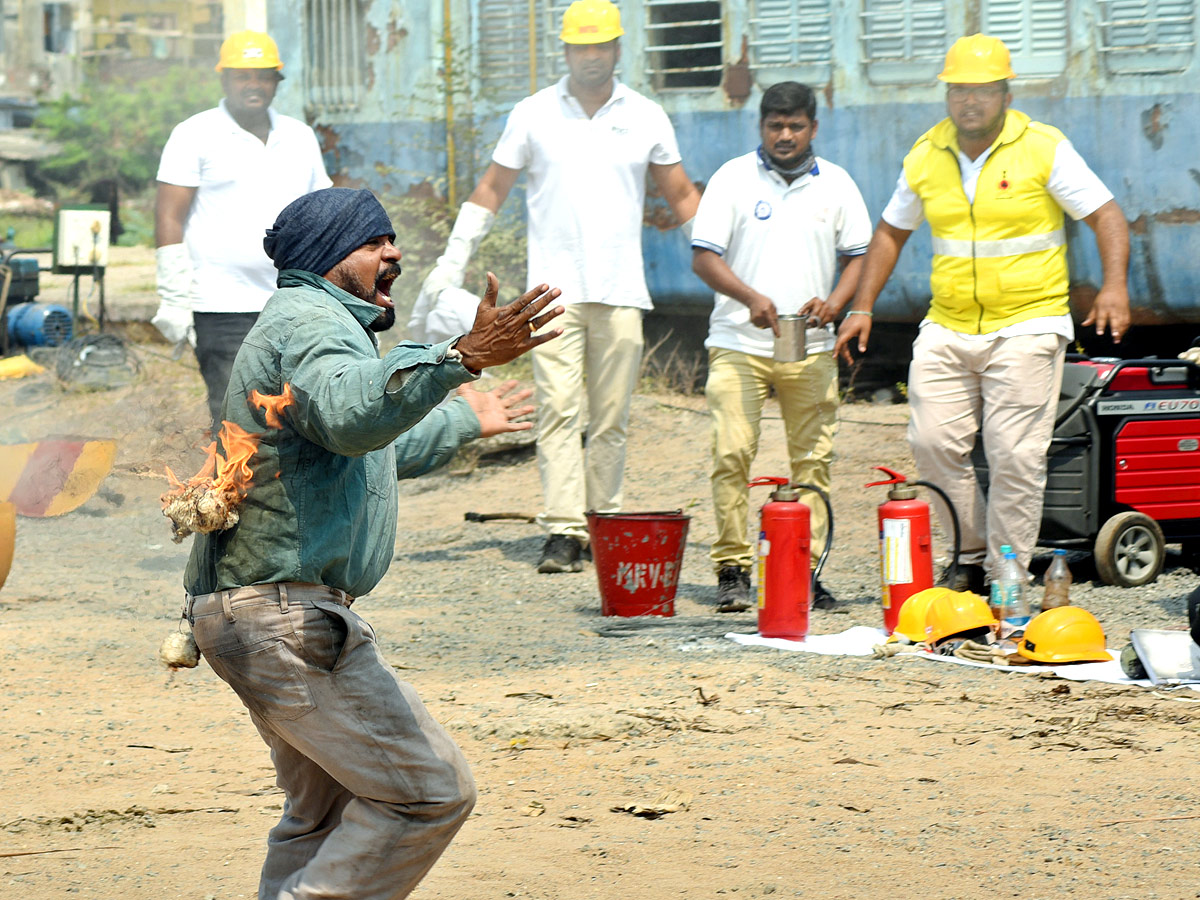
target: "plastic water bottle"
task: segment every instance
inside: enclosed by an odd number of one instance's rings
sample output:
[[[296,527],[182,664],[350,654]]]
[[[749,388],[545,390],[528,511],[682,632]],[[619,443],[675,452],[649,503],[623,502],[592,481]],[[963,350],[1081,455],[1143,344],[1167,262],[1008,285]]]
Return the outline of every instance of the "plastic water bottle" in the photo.
[[[1065,561],[1066,550],[1056,549],[1053,554],[1053,559],[1044,577],[1044,593],[1042,604],[1042,611],[1050,609],[1070,605],[1069,590],[1073,580],[1071,572]]]
[[[993,616],[998,623],[1004,620],[1004,597],[1001,589],[1000,578],[998,577],[991,582],[990,586],[989,607]],[[1006,557],[1008,553],[1012,552],[1011,546],[1007,544],[1003,544],[1000,549],[1002,558]]]
[[[1000,576],[994,584],[998,587],[1000,606],[1002,611],[1001,624],[1008,627],[1003,630],[1009,634],[1013,630],[1023,630],[1031,619],[1031,612],[1026,590],[1026,574],[1017,560],[1015,552],[1010,550],[1005,553]]]

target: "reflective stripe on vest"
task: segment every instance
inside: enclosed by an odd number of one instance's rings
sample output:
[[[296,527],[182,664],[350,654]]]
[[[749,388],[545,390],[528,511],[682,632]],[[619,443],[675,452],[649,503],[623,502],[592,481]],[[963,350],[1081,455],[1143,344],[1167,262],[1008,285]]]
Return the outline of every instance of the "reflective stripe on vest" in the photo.
[[[937,237],[932,237],[932,248],[934,254],[943,256],[969,258],[994,258],[1019,255],[1056,248],[1065,244],[1065,232],[1062,228],[1040,235],[1028,235],[1019,237],[987,241],[955,240]]]

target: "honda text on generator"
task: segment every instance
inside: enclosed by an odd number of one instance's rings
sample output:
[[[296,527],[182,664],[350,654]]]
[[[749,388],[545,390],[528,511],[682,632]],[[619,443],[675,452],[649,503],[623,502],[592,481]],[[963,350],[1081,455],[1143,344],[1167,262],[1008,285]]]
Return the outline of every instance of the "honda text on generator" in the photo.
[[[1190,552],[1200,540],[1200,367],[1178,359],[1091,359],[1070,355],[1065,365],[1053,438],[1048,454],[1048,473],[1038,545],[1081,549],[1091,546],[1099,576],[1106,583],[1122,586],[1138,586],[1154,581],[1164,565],[1166,542],[1180,542]],[[980,440],[973,454],[977,476],[986,494],[989,473]]]

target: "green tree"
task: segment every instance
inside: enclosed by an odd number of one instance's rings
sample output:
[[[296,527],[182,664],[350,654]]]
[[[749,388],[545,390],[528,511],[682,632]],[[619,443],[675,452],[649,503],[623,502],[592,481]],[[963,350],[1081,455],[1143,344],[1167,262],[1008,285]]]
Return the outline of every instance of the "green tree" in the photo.
[[[157,79],[139,81],[119,80],[104,82],[89,77],[79,96],[65,96],[42,107],[35,124],[44,129],[48,138],[62,147],[59,153],[39,163],[38,172],[45,181],[68,194],[79,192],[102,180],[115,180],[123,192],[136,192],[149,186],[154,180],[161,151],[174,125],[191,115],[215,105],[221,96],[220,84],[208,73],[179,66]]]

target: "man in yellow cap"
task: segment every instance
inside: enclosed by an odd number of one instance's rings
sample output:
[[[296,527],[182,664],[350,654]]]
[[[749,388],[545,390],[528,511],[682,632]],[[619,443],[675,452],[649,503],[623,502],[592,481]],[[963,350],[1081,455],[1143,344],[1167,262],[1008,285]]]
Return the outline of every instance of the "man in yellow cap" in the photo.
[[[197,114],[176,126],[163,150],[157,175],[155,228],[159,308],[152,322],[171,344],[192,343],[205,384],[214,433],[233,361],[242,341],[276,287],[276,270],[262,248],[262,235],[283,208],[303,194],[330,186],[315,133],[304,123],[270,110],[283,67],[275,42],[265,32],[243,31],[230,35],[222,45],[217,66],[225,96],[218,107]]]
[[[962,527],[959,589],[981,590],[988,575],[995,579],[1002,561],[1001,544],[1009,543],[1027,569],[1039,532],[1046,475],[1046,454],[1052,434],[1066,346],[1073,338],[1063,212],[1086,223],[1095,234],[1103,272],[1102,284],[1082,324],[1119,342],[1130,321],[1127,287],[1129,244],[1127,223],[1113,196],[1060,131],[1011,108],[1008,80],[1015,77],[1007,47],[998,38],[977,34],[957,40],[947,53],[942,74],[949,116],[920,137],[905,159],[899,181],[869,244],[854,300],[841,325],[835,351],[851,362],[850,344],[865,352],[870,337],[872,308],[910,234],[928,219],[933,245],[930,307],[915,343],[907,388],[911,411],[908,436],[921,477],[943,487],[956,506]],[[969,456],[981,430],[991,477],[986,506]]]
[[[566,312],[559,321],[565,334],[532,352],[538,411],[537,450],[545,504],[538,521],[548,533],[537,568],[542,573],[581,571],[588,541],[584,510],[620,510],[630,400],[638,376],[643,346],[642,315],[651,305],[644,274],[641,241],[646,175],[650,175],[678,220],[686,225],[694,217],[700,195],[683,169],[672,125],[662,107],[614,79],[623,31],[618,10],[609,0],[577,0],[564,13],[561,33],[568,76],[518,103],[509,117],[490,166],[460,211],[445,251],[425,281],[410,326],[422,327],[422,317],[455,304],[455,289],[462,287],[466,265],[522,170],[527,170],[528,277],[559,285]],[[586,400],[586,449],[581,446]]]

